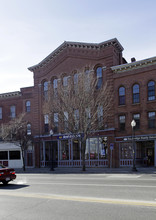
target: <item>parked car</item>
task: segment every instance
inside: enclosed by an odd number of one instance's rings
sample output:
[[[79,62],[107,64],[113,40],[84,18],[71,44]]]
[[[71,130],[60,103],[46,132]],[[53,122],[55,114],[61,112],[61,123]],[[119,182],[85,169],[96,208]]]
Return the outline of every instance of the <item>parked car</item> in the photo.
[[[5,167],[4,165],[0,164],[0,182],[1,182],[5,185],[9,184],[7,183],[9,182],[15,179],[16,179],[15,170],[12,168]]]

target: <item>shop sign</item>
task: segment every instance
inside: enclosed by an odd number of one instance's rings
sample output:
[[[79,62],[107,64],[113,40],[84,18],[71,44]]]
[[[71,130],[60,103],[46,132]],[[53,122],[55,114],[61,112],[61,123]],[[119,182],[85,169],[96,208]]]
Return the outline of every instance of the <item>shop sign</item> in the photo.
[[[81,138],[82,135],[80,134],[71,134],[69,135],[63,135],[57,136],[57,139],[61,140],[68,139]]]
[[[116,138],[116,141],[133,141],[131,140],[140,141],[144,141],[155,140],[156,139],[156,135],[151,135],[147,136],[140,136],[130,137]]]

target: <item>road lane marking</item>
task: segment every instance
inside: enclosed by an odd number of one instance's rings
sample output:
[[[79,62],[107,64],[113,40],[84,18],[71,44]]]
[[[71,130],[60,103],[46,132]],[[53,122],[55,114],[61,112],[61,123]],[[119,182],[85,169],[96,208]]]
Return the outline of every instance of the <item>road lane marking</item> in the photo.
[[[113,199],[104,198],[88,197],[69,196],[64,195],[46,194],[42,194],[18,193],[10,193],[4,192],[6,193],[0,192],[0,195],[12,197],[32,198],[41,199],[57,200],[68,201],[82,202],[93,203],[109,204],[120,205],[138,206],[151,207],[156,207],[156,202],[146,201],[129,200]]]
[[[94,183],[96,184],[91,183],[87,184],[89,183],[84,184],[86,183],[72,183],[56,182],[52,182],[46,183],[48,182],[44,183],[46,182],[41,183],[37,182],[39,183],[31,183],[31,185],[59,185],[74,186],[90,186],[105,187],[129,187],[133,188],[131,187],[136,188],[156,188],[156,185],[144,185],[146,186],[142,185],[129,185],[123,184],[125,185],[119,184],[121,185],[109,184],[98,184]]]

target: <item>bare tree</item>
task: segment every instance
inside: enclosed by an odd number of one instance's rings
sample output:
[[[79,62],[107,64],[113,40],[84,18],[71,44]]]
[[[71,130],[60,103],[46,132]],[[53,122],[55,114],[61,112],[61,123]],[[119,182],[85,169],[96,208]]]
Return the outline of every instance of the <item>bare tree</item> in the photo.
[[[24,114],[22,114],[17,117],[13,119],[9,122],[6,124],[2,124],[1,127],[0,132],[1,130],[0,135],[4,141],[14,142],[14,143],[19,145],[20,146],[22,151],[23,169],[25,172],[25,157],[24,157],[26,149],[27,149],[30,144],[31,140],[31,133],[28,134],[28,125],[27,121],[24,120]]]
[[[51,127],[55,130],[55,115],[57,114],[58,119],[59,123],[59,133],[69,133],[76,136],[76,134],[81,135],[81,144],[82,166],[82,170],[85,171],[85,159],[86,141],[89,136],[97,130],[104,129],[104,124],[107,123],[107,120],[111,113],[112,99],[113,95],[111,91],[110,81],[105,82],[103,86],[91,71],[87,73],[81,73],[77,75],[77,79],[73,79],[72,77],[66,77],[66,83],[62,84],[58,82],[57,88],[51,84],[49,87],[49,92],[48,97],[45,101],[43,111],[44,114],[48,114],[50,119]]]

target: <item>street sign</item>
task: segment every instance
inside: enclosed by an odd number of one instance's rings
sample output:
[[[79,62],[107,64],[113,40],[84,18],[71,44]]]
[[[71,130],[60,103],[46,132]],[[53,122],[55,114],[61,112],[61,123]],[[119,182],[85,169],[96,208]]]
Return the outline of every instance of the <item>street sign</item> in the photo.
[[[110,150],[113,150],[114,148],[114,143],[110,143]]]

